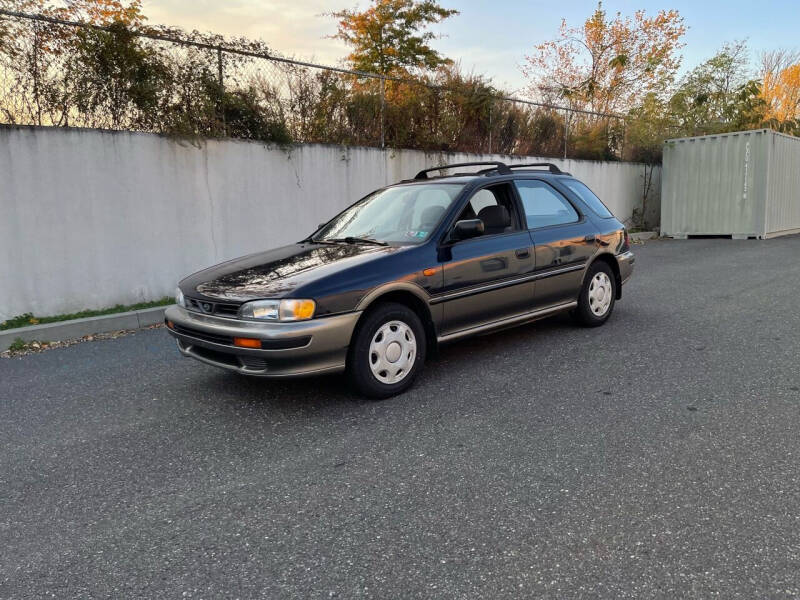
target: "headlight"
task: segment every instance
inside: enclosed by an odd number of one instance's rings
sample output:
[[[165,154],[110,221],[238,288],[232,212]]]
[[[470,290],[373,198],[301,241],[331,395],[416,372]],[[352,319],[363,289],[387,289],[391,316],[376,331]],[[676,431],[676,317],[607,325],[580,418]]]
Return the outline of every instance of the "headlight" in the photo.
[[[175,295],[175,301],[178,306],[185,307],[185,303],[183,294],[180,288],[176,288]]]
[[[239,317],[250,319],[284,321],[295,321],[311,319],[314,315],[315,309],[315,301],[308,299],[287,299],[283,300],[261,300],[248,302],[242,305],[239,311]]]

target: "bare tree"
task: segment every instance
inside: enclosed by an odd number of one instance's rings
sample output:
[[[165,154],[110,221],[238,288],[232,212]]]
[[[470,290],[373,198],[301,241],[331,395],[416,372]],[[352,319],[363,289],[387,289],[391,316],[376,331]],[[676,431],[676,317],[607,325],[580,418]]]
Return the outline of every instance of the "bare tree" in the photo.
[[[774,75],[799,62],[800,62],[800,49],[778,49],[771,51],[762,51],[760,55],[760,65],[758,74],[762,82],[768,75]]]

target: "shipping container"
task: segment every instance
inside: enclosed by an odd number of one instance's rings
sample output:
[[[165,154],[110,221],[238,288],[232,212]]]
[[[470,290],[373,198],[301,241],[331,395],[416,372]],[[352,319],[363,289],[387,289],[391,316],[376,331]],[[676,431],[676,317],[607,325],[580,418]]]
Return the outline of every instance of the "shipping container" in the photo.
[[[718,235],[739,238],[766,238],[800,232],[800,138],[765,129],[750,131],[667,140],[664,145],[661,199],[661,234],[679,238],[693,236]]]

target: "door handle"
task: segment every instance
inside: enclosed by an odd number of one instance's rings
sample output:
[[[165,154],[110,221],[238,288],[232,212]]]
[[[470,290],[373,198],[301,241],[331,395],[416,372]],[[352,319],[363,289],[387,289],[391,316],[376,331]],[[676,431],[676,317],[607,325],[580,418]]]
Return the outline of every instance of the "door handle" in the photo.
[[[530,252],[529,248],[520,248],[515,251],[515,254],[517,258],[524,259],[529,257],[530,256]]]

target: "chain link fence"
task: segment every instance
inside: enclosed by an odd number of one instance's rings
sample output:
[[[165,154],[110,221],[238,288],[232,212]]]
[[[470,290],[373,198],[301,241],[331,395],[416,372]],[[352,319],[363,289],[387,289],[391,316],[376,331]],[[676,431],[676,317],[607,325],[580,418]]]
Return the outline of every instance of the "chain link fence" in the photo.
[[[598,113],[505,97],[481,79],[452,71],[416,80],[396,78],[297,61],[276,55],[255,43],[241,41],[234,46],[217,36],[182,37],[161,27],[136,32],[120,24],[100,26],[0,9],[0,123],[144,131],[180,136],[242,138],[274,143],[319,143],[447,151],[603,159],[620,159],[624,146],[624,119],[617,115]]]

